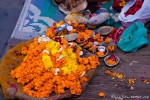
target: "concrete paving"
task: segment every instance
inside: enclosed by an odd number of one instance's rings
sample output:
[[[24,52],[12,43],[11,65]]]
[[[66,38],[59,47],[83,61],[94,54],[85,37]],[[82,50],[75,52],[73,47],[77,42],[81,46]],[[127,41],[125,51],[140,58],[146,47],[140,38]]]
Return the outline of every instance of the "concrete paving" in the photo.
[[[19,17],[21,11],[24,4],[25,0],[0,0],[0,61],[5,52],[6,47],[8,43],[7,43],[11,35],[16,24]]]
[[[4,54],[8,43],[7,43],[11,35],[16,24],[20,14],[25,1],[26,0],[0,0],[0,61]],[[0,100],[5,100],[3,96],[3,94],[1,90],[1,87],[0,90]]]

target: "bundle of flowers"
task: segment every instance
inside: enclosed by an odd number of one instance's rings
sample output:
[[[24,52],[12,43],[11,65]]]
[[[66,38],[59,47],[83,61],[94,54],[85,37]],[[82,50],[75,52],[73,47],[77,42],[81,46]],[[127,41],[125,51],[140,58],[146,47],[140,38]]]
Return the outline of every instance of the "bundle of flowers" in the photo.
[[[117,44],[120,37],[126,28],[124,27],[120,27],[122,28],[117,28],[112,31],[108,36],[108,38],[111,38],[114,43]],[[105,42],[106,42],[106,41],[105,40]]]
[[[28,94],[30,96],[38,98],[42,98],[49,97],[52,93],[61,94],[65,93],[66,90],[70,90],[70,93],[76,95],[80,95],[82,92],[81,83],[86,82],[87,78],[86,74],[90,69],[94,69],[101,63],[98,61],[98,57],[93,55],[88,57],[82,57],[83,53],[81,47],[76,45],[74,42],[70,43],[63,38],[57,37],[53,38],[53,39],[48,37],[49,35],[47,34],[45,35],[40,37],[34,38],[33,42],[27,46],[26,47],[22,47],[22,49],[21,53],[25,55],[25,57],[22,63],[15,69],[11,71],[11,77],[17,79],[17,82],[22,84],[24,93]]]
[[[126,13],[125,11],[125,16],[132,15],[133,15],[142,7],[144,0],[136,0],[133,6],[130,7],[127,11]]]
[[[112,6],[116,11],[120,12],[121,10],[125,5],[126,4],[125,0],[114,0],[114,2]]]

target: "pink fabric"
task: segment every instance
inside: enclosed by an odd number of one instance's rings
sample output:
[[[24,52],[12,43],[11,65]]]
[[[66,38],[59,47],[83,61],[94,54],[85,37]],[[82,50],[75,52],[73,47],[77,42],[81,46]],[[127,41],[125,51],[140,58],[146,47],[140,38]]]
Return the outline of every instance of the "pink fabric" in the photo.
[[[148,19],[140,19],[133,22],[122,22],[122,26],[127,27],[131,25],[136,22],[141,22],[145,24],[146,23],[150,20],[150,18],[146,18]]]

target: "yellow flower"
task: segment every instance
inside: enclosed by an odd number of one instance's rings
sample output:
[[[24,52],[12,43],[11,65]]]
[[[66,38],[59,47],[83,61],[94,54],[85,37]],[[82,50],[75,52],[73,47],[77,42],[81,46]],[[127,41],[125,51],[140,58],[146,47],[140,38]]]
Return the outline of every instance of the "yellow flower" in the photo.
[[[125,3],[119,3],[119,6],[123,6],[121,7],[125,6]]]
[[[61,70],[63,71],[63,75],[70,74],[71,74],[71,71],[66,67],[62,67]]]
[[[124,1],[121,2],[124,4],[126,4],[126,2]]]
[[[62,53],[67,62],[63,65],[63,68],[64,68],[63,73],[65,76],[66,74],[71,74],[71,72],[74,72],[77,71],[78,68],[78,64],[77,64],[77,58],[76,58],[76,54],[74,53],[72,48],[68,48],[67,50],[62,51]],[[66,71],[66,69],[68,70]],[[65,68],[67,68],[65,69]],[[64,71],[65,70],[65,71]]]
[[[57,28],[61,26],[62,25],[58,23],[57,25],[56,23]]]
[[[59,42],[53,41],[49,41],[51,42],[47,43],[46,48],[46,50],[50,51],[50,52],[54,57],[59,51],[60,46],[61,46]]]
[[[44,62],[45,68],[46,70],[50,70],[53,66],[52,60],[51,60],[50,56],[46,55],[43,55],[42,58],[43,64]]]

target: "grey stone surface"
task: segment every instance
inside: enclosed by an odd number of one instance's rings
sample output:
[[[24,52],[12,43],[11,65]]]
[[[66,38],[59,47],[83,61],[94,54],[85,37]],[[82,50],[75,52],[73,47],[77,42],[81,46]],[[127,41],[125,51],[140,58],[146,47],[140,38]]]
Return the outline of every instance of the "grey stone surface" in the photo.
[[[7,43],[13,31],[13,29],[14,29],[20,14],[25,1],[26,0],[0,0],[0,62],[2,58],[5,53],[5,51],[7,47],[7,44],[9,43]],[[0,100],[5,100],[5,99],[2,92],[1,87],[0,89]]]
[[[5,52],[7,45],[7,43],[11,35],[16,24],[19,17],[21,11],[24,4],[25,0],[0,0],[0,61]]]

